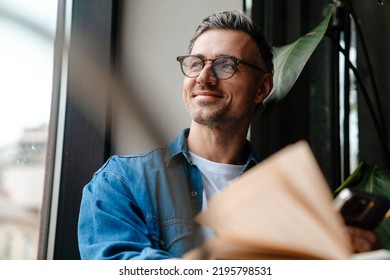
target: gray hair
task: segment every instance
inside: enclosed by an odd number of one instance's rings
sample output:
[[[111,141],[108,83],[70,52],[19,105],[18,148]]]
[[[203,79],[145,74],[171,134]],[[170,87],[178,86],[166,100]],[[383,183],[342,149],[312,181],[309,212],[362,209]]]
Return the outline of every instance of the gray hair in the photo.
[[[268,72],[273,72],[273,53],[271,47],[253,21],[242,12],[238,10],[233,11],[225,11],[213,14],[203,19],[202,23],[198,27],[194,35],[190,41],[189,48],[189,53],[191,53],[193,47],[195,42],[201,34],[209,30],[223,29],[228,30],[241,31],[246,33],[253,39],[257,46],[258,53],[263,59]]]

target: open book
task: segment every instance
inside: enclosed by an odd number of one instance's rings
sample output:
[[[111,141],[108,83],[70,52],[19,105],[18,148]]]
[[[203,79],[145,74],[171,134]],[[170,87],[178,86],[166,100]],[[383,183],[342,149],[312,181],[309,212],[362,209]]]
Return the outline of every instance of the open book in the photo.
[[[236,179],[219,194],[210,199],[207,210],[199,214],[196,218],[199,223],[213,230],[217,234],[213,238],[205,242],[202,246],[187,253],[184,259],[350,259],[353,253],[348,235],[342,218],[333,205],[333,197],[330,189],[307,143],[300,141],[281,150],[248,171]]]

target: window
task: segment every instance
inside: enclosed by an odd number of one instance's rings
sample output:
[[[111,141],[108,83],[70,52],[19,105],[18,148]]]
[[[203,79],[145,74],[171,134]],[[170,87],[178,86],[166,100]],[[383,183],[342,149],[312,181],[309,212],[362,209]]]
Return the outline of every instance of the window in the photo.
[[[339,66],[340,76],[340,147],[341,145],[342,177],[343,181],[356,169],[359,163],[359,140],[358,117],[358,94],[356,81],[352,71],[347,66],[347,58],[356,67],[357,62],[356,33],[353,23],[348,21],[348,25],[347,30],[341,33],[340,44],[346,51],[344,56],[340,54]]]
[[[38,247],[39,224],[44,182],[46,152],[51,101],[53,68],[53,54],[57,9],[57,1],[49,0],[2,0],[0,4],[0,115],[0,226],[0,259],[36,259]]]

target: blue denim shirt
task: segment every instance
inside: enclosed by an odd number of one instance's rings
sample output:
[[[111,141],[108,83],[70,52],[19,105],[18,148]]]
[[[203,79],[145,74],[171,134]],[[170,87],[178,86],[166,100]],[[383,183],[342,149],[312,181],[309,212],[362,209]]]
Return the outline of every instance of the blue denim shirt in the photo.
[[[186,252],[194,247],[194,234],[200,226],[193,219],[202,209],[202,179],[200,171],[191,161],[186,140],[190,129],[184,129],[178,137],[165,148],[156,149],[139,155],[123,156],[112,156],[94,175],[91,181],[84,187],[80,209],[78,231],[79,248],[82,259],[154,259],[179,258]],[[248,153],[247,160],[243,172],[258,163],[252,147],[248,142],[247,149]]]

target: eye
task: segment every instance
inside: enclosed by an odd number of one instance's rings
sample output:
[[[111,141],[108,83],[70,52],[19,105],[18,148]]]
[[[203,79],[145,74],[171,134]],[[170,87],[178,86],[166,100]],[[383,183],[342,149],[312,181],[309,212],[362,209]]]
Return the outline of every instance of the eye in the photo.
[[[203,61],[201,59],[197,58],[190,58],[187,65],[189,69],[193,71],[200,70],[203,68]]]
[[[214,63],[214,67],[219,70],[221,71],[228,72],[234,72],[236,68],[236,63],[231,58],[227,57],[221,57],[217,59],[216,59]]]

